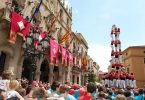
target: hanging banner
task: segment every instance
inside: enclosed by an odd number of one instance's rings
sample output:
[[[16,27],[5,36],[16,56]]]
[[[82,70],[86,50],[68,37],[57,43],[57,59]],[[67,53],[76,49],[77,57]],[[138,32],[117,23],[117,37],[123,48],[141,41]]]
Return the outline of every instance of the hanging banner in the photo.
[[[83,70],[87,70],[87,59],[85,55],[84,55],[82,59],[82,68]]]
[[[68,66],[68,60],[69,54],[68,50],[66,50],[65,61],[64,59],[65,63],[64,61],[65,66]]]
[[[16,40],[17,34],[17,33],[22,36],[24,37],[25,36],[28,34],[29,34],[30,28],[30,23],[28,22],[21,16],[15,12],[12,12],[11,22],[11,26],[10,33],[8,38],[9,42],[14,44]]]
[[[59,46],[58,45],[54,40],[50,39],[50,64],[54,64],[58,65],[58,54]]]
[[[62,60],[62,64],[65,64],[66,54],[66,49],[62,47],[61,48]]]
[[[72,62],[73,64],[73,54],[69,52],[68,55],[68,57],[69,67]]]

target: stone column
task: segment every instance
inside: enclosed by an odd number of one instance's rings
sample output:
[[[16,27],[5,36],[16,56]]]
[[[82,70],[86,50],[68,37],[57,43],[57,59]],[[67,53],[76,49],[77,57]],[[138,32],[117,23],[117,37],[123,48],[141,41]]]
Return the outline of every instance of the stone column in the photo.
[[[51,84],[53,82],[54,76],[54,71],[53,73],[54,69],[54,65],[50,64],[49,65],[49,83]]]
[[[65,75],[66,71],[64,65],[62,68],[62,81],[64,84],[65,80]]]
[[[41,58],[39,60],[38,59],[36,63],[37,67],[37,68],[35,72],[35,78],[38,82],[40,79],[41,71],[40,70],[42,62],[42,61],[45,59]]]
[[[24,59],[24,58],[25,57],[21,56],[18,63],[18,67],[17,71],[18,73],[17,74],[17,78],[21,79],[22,74],[22,70]]]
[[[67,82],[70,82],[70,64],[68,67],[67,79]]]

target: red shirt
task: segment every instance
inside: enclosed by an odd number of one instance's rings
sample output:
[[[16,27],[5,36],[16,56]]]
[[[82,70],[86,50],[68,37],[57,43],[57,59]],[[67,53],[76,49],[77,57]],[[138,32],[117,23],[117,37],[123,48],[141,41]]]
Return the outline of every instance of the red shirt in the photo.
[[[91,96],[82,96],[77,99],[79,100],[91,100]]]

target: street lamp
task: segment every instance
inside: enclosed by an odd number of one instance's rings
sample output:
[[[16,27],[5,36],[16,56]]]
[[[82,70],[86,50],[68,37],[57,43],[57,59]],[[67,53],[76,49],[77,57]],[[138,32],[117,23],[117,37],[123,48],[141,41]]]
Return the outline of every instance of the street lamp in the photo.
[[[39,37],[40,33],[38,27],[36,27],[36,30],[35,30],[31,28],[30,31],[29,35],[27,35],[23,44],[24,54],[24,58],[28,58],[32,61],[31,62],[29,69],[29,84],[31,84],[34,78],[34,74],[36,70],[37,66],[36,64],[37,60],[38,59],[42,56],[43,56],[45,51],[49,46],[49,38],[47,37],[43,38],[45,39],[40,40],[40,41],[37,48],[36,47],[34,44],[35,44],[38,39],[39,41]]]

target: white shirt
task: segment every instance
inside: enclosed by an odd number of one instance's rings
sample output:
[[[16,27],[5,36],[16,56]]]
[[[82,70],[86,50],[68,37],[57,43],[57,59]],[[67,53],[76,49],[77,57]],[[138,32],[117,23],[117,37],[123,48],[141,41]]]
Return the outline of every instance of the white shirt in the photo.
[[[7,83],[9,80],[0,80],[0,89],[2,89],[6,91],[8,90]]]

